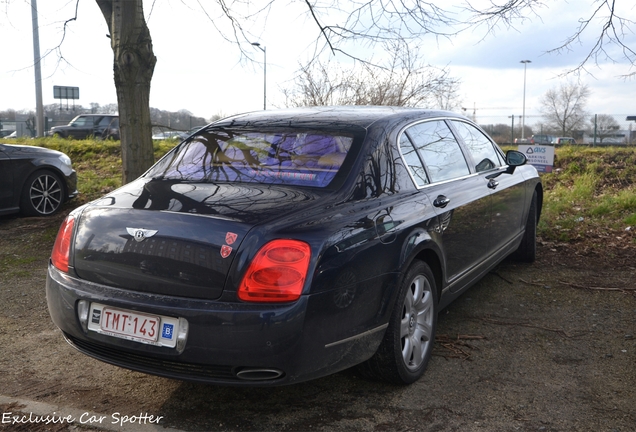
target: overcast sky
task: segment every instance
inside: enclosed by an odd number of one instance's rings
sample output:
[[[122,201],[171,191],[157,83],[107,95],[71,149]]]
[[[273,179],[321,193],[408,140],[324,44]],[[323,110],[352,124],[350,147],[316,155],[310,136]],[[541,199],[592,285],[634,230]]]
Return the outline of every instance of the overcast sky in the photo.
[[[524,67],[520,60],[530,60],[526,73],[526,124],[531,125],[540,120],[540,98],[549,89],[566,81],[560,74],[575,67],[585,56],[600,28],[596,26],[572,51],[558,55],[545,52],[558,46],[577,29],[579,18],[588,16],[593,0],[563,0],[538,10],[539,16],[532,16],[512,29],[501,27],[493,34],[484,35],[484,29],[469,30],[450,40],[422,39],[420,47],[427,62],[436,66],[449,68],[452,75],[461,79],[460,93],[463,107],[482,124],[510,123],[509,115],[522,115],[523,101]],[[207,119],[216,114],[224,115],[263,109],[263,53],[246,42],[242,48],[258,62],[241,61],[240,48],[223,40],[212,24],[211,19],[218,23],[217,16],[205,16],[195,2],[162,0],[144,2],[157,62],[152,82],[150,106],[164,110],[174,111],[185,109]],[[112,70],[112,52],[107,27],[95,0],[80,0],[77,20],[68,23],[66,35],[59,51],[55,50],[62,38],[61,24],[75,15],[75,0],[39,0],[40,53],[46,56],[42,63],[43,93],[44,104],[58,103],[53,97],[53,85],[80,87],[79,104],[87,107],[94,102],[103,105],[116,102]],[[280,88],[289,87],[298,66],[313,56],[312,43],[316,36],[315,25],[302,15],[303,3],[281,2],[270,14],[266,24],[248,29],[267,50],[267,85],[268,109],[285,104]],[[0,0],[0,37],[2,53],[0,64],[0,109],[35,109],[32,26],[30,0]],[[592,114],[612,114],[627,129],[626,115],[636,115],[634,100],[636,81],[619,77],[633,71],[625,61],[613,64],[608,61],[596,66],[592,63],[587,67],[593,75],[583,74],[580,79],[593,91],[587,107]],[[630,0],[619,0],[622,14],[636,22],[636,8]],[[627,45],[636,49],[636,35],[627,34]],[[614,52],[616,60],[622,60],[620,52]]]

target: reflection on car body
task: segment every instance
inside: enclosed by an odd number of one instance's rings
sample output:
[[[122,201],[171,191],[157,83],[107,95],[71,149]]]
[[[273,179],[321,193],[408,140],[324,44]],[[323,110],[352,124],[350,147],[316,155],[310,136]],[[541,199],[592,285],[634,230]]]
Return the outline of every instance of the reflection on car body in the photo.
[[[161,140],[172,139],[181,140],[186,138],[189,134],[186,132],[169,130],[171,131],[163,131],[152,135],[152,139],[155,140]]]
[[[535,232],[544,194],[538,174],[519,151],[504,154],[481,129],[464,117],[446,112],[386,107],[325,107],[262,112],[234,116],[209,125],[175,147],[141,178],[71,213],[59,230],[47,276],[47,298],[51,317],[73,346],[92,357],[123,367],[173,378],[229,385],[283,385],[320,377],[358,364],[361,373],[396,383],[410,383],[422,376],[431,355],[438,312],[511,253],[525,261],[535,260]],[[131,318],[125,331],[102,320],[104,307]],[[161,338],[149,338],[138,327],[143,319],[160,326]]]

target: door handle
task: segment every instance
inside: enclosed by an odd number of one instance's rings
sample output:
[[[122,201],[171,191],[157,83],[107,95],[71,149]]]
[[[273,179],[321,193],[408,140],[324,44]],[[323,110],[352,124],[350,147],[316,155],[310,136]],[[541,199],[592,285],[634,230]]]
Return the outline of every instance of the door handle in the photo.
[[[439,195],[435,200],[433,203],[434,206],[439,208],[443,208],[447,206],[450,202],[450,199],[443,195]]]
[[[494,178],[492,179],[490,179],[487,185],[489,187],[487,188],[496,189],[499,184],[499,182],[495,181]]]

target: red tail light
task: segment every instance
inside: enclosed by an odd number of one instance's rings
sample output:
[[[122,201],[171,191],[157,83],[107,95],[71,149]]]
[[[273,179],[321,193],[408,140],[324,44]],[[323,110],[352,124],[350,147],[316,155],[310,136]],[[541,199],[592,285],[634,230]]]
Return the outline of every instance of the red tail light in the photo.
[[[69,264],[71,240],[75,217],[69,215],[63,222],[59,230],[52,250],[51,259],[53,265],[61,271],[68,272]]]
[[[261,248],[250,265],[242,281],[238,291],[238,296],[241,300],[255,302],[288,302],[297,300],[300,296],[307,274],[311,254],[309,244],[295,240],[280,239],[269,242]]]

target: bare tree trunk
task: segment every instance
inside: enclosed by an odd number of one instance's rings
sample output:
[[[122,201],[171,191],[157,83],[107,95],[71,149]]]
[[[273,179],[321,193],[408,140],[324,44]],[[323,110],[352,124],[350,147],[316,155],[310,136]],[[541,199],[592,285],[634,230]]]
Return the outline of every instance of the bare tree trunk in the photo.
[[[149,103],[150,86],[156,62],[149,30],[144,19],[142,0],[96,0],[108,25],[114,57],[114,81],[116,87],[119,111],[123,169],[123,184],[128,183],[142,174],[154,163],[153,145],[151,135],[151,125]]]

